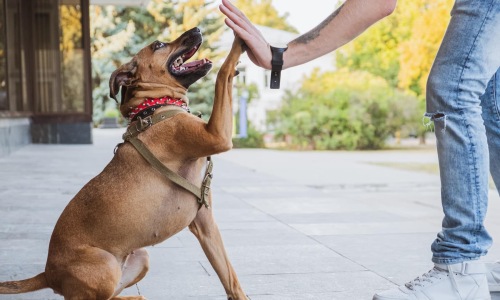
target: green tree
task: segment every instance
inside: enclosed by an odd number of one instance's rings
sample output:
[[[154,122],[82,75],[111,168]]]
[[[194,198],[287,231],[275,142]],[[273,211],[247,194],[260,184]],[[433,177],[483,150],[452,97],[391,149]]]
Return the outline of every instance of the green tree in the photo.
[[[376,24],[370,28],[360,36],[340,49],[336,53],[336,63],[338,68],[347,68],[351,70],[360,70],[367,71],[377,76],[384,78],[391,86],[396,87],[397,83],[399,68],[399,51],[398,47],[405,34],[404,30],[401,28],[400,19],[396,17],[390,17]]]
[[[393,89],[401,89],[404,94],[413,95],[421,101],[411,108],[422,114],[424,110],[425,87],[431,66],[450,18],[449,14],[454,0],[435,1],[429,0],[415,0],[413,1],[400,1],[395,11],[391,16],[376,24],[352,42],[337,51],[336,55],[337,67],[354,71],[363,70],[385,79]],[[418,133],[423,144],[426,130],[425,126],[419,126],[411,130],[413,134]],[[400,112],[406,114],[409,108]]]

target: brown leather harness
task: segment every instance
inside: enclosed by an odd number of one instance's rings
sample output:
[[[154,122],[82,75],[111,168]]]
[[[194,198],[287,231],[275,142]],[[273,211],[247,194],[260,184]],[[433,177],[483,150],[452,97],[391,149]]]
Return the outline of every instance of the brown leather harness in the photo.
[[[123,135],[123,140],[132,144],[135,148],[149,164],[168,179],[191,193],[196,197],[201,209],[202,206],[209,208],[208,198],[212,177],[213,163],[210,156],[207,159],[207,164],[204,177],[202,182],[201,187],[196,186],[183,177],[168,168],[160,161],[154,155],[138,137],[140,133],[146,130],[150,127],[158,123],[174,116],[179,113],[185,113],[186,111],[179,109],[169,110],[165,112],[152,115],[142,118],[140,117],[129,125],[126,132]]]

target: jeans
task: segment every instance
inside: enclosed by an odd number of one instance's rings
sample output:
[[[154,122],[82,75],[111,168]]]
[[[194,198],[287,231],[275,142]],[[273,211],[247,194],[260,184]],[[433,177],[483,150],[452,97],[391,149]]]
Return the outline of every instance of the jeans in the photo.
[[[457,0],[452,10],[452,17],[430,73],[427,85],[427,111],[425,115],[434,122],[441,179],[441,198],[444,215],[442,230],[432,244],[433,263],[452,264],[477,259],[486,254],[493,241],[483,225],[488,203],[489,177],[490,169],[497,187],[500,186],[500,0]]]

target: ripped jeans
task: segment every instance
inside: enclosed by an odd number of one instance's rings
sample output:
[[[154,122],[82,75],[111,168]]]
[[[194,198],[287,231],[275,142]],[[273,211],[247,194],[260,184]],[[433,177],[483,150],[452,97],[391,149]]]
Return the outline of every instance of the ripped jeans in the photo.
[[[442,223],[442,230],[432,244],[433,262],[443,264],[452,264],[470,260],[475,260],[486,254],[493,241],[483,224],[488,205],[489,173],[490,170],[498,190],[500,183],[500,0],[457,0],[452,11],[452,18],[432,68],[427,85],[427,117],[434,122],[440,168],[442,205],[445,216]]]

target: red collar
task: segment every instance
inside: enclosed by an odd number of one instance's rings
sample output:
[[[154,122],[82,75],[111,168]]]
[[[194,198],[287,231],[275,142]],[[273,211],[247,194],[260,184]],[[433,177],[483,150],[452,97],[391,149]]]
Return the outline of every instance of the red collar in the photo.
[[[174,105],[180,107],[188,112],[190,112],[189,108],[184,100],[172,98],[168,96],[160,98],[146,98],[141,104],[136,107],[129,113],[128,117],[130,121],[134,121],[138,117],[144,118],[152,114],[157,108],[168,105]]]

